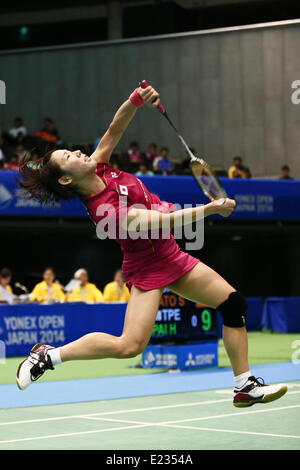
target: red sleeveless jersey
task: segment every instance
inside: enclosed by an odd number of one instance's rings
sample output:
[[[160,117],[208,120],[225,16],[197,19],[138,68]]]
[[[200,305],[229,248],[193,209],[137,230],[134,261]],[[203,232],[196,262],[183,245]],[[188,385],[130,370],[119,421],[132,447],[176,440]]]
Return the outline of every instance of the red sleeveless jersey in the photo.
[[[134,237],[121,228],[122,221],[130,207],[134,206],[150,210],[157,210],[161,212],[174,212],[177,205],[160,200],[158,196],[149,192],[143,183],[134,175],[113,168],[107,164],[98,163],[96,173],[105,184],[105,188],[98,194],[82,198],[83,202],[96,225],[98,237],[102,238],[104,232],[119,243],[124,254],[124,258],[122,268],[126,282],[129,288],[133,285],[145,290],[166,286],[194,267],[198,260],[180,250],[170,230],[165,229],[152,232],[143,232],[142,239],[138,234]]]

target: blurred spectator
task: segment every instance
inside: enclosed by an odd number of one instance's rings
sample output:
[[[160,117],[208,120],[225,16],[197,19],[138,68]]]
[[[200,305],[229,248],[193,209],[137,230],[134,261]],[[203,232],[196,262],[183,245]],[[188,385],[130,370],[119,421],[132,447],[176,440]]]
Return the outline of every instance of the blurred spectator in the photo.
[[[95,302],[100,302],[104,300],[101,291],[97,288],[95,284],[89,283],[88,273],[85,269],[81,268],[74,273],[74,278],[80,281],[80,285],[76,286],[73,290],[68,297],[68,301],[72,302],[72,301]]]
[[[167,147],[163,147],[160,152],[160,155],[154,160],[153,164],[153,168],[156,173],[164,175],[171,174],[174,168],[174,165],[172,161],[168,159],[168,157],[169,151]]]
[[[138,171],[135,174],[135,176],[150,175],[154,175],[154,172],[150,170],[149,169],[146,163],[142,162],[143,163],[140,163]]]
[[[181,174],[187,175],[191,175],[192,173],[190,165],[191,159],[190,155],[186,152],[185,158],[181,163],[179,166],[179,170]],[[191,148],[190,147],[190,151],[195,155],[195,149]]]
[[[4,289],[11,294],[13,293],[10,283],[12,278],[12,272],[7,268],[2,268],[0,272],[0,286]],[[1,298],[0,296],[0,300],[2,300]]]
[[[140,151],[139,152],[139,147],[137,143],[138,142],[131,142],[131,143],[127,152],[128,158],[131,163],[140,163],[142,160],[142,155]]]
[[[29,300],[33,301],[37,301],[42,303],[65,302],[65,296],[61,287],[57,282],[54,282],[55,276],[54,271],[52,267],[46,267],[43,273],[43,281],[37,284],[34,288],[32,292],[29,297]]]
[[[1,136],[0,139],[0,163],[2,166],[5,160],[5,156],[2,150],[3,140]]]
[[[20,117],[16,117],[14,121],[14,127],[9,130],[8,134],[13,138],[17,140],[20,135],[23,137],[24,136],[27,134],[27,130],[25,126],[23,125],[23,121]]]
[[[239,156],[235,156],[233,159],[233,165],[229,168],[228,173],[228,177],[231,178],[250,178],[251,174],[249,168],[246,167],[242,165],[242,158]]]
[[[103,294],[104,300],[107,302],[122,301],[128,302],[130,296],[128,288],[126,287],[121,269],[119,269],[115,272],[114,276],[114,280],[106,285],[104,288]]]
[[[61,143],[60,137],[57,128],[55,128],[54,124],[51,118],[45,118],[44,121],[44,126],[41,130],[41,131],[34,133],[34,136],[38,137],[48,142],[52,142]]]
[[[149,167],[153,165],[153,161],[159,156],[157,152],[157,145],[154,143],[150,143],[148,147],[148,151],[145,156],[145,160],[149,166]]]
[[[7,163],[4,164],[4,168],[10,170],[18,171],[19,169],[19,160],[18,155],[14,154],[16,155],[12,155]]]
[[[18,157],[19,162],[25,155],[27,153],[24,147],[23,143],[18,143],[16,146],[15,153]]]
[[[291,179],[289,180],[295,179],[290,176],[290,169],[288,165],[284,165],[283,167],[282,165],[281,171],[281,175],[280,179]]]
[[[101,140],[102,137],[97,137],[99,138],[96,138],[93,144],[93,150],[97,150],[96,149],[98,145]]]

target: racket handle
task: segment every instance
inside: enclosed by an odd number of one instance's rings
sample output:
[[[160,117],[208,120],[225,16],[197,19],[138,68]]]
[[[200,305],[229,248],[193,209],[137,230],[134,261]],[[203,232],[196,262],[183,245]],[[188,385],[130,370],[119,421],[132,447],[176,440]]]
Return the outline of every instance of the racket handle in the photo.
[[[139,83],[140,87],[144,89],[148,87],[149,85],[146,80],[143,80],[140,84]],[[165,110],[164,106],[160,103],[157,107],[157,108],[162,114],[166,111]]]

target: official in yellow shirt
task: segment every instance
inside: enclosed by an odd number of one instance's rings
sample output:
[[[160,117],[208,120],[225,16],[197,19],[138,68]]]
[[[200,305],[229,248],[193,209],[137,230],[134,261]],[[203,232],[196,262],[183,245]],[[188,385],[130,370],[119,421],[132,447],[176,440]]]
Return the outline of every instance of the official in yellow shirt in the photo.
[[[43,277],[43,281],[37,284],[30,295],[29,299],[33,301],[35,300],[42,303],[63,302],[65,301],[65,295],[60,285],[54,282],[55,276],[53,269],[49,267],[44,270]]]
[[[117,270],[115,273],[114,277],[114,281],[111,282],[106,285],[103,292],[104,300],[107,302],[121,301],[128,302],[130,295],[129,291],[124,282],[124,280],[123,275],[121,270]]]
[[[95,284],[88,282],[89,279],[87,271],[84,269],[79,269],[74,275],[75,279],[80,280],[80,285],[76,286],[73,290],[68,296],[68,301],[70,302],[74,301],[93,302],[100,302],[104,300],[103,297],[102,292],[97,288]]]
[[[3,268],[0,273],[0,286],[4,289],[11,294],[13,293],[12,289],[10,285],[11,279],[12,279],[12,275],[11,271],[7,268]],[[0,295],[0,300],[2,300],[1,297]]]

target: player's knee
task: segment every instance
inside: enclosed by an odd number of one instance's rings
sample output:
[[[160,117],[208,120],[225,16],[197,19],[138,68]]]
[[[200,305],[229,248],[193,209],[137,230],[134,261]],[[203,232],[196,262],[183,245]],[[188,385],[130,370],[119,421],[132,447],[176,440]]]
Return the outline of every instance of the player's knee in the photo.
[[[133,340],[131,341],[127,341],[122,344],[120,349],[119,352],[119,357],[122,358],[131,358],[135,357],[141,353],[144,349],[145,347],[144,342],[136,341],[137,340]]]
[[[248,307],[247,302],[245,298],[241,293],[236,291],[231,293],[228,298],[228,299],[218,306],[217,309],[221,314],[223,318],[223,324],[228,327],[237,328],[244,327],[246,324],[246,312]]]

